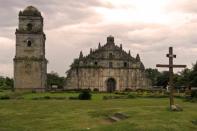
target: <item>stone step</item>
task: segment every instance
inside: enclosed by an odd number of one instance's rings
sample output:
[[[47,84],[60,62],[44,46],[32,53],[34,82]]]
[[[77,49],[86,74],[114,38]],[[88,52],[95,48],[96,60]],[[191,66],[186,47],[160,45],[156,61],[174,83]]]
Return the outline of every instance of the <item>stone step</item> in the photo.
[[[122,113],[115,113],[114,116],[122,120],[129,118],[128,117],[128,116]]]
[[[115,122],[122,120],[114,116],[110,116],[109,119],[110,121]]]

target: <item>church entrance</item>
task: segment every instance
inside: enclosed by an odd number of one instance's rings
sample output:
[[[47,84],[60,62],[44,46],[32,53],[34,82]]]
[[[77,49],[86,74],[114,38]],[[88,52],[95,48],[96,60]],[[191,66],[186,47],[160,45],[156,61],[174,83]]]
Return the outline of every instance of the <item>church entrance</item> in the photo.
[[[107,92],[111,92],[110,93],[114,91],[115,91],[116,87],[116,82],[114,78],[109,78],[107,81]]]

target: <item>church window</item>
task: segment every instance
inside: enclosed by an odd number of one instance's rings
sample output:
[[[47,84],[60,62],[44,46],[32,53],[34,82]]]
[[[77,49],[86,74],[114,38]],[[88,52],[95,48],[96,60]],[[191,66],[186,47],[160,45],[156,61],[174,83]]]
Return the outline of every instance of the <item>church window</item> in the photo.
[[[109,53],[109,57],[110,59],[113,58],[113,54],[111,53]]]
[[[98,64],[97,60],[94,64],[97,66]]]
[[[112,68],[113,67],[113,63],[111,62],[109,62],[109,68]]]
[[[124,62],[124,67],[127,67],[128,66],[127,62]]]
[[[83,61],[80,61],[80,65],[83,65]]]
[[[27,42],[27,47],[31,47],[32,45],[32,43],[29,39]]]
[[[30,23],[28,23],[27,26],[27,30],[30,31],[32,30],[33,25]]]

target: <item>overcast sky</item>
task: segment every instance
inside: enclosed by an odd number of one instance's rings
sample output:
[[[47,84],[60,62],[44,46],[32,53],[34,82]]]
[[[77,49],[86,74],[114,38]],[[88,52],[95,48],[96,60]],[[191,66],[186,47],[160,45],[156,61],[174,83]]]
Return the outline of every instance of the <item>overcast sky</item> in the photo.
[[[123,47],[126,51],[131,50],[131,54],[135,57],[138,52],[146,68],[150,67],[155,68],[156,63],[167,63],[168,61],[165,56],[168,51],[168,46],[173,46],[177,57],[175,61],[176,64],[186,64],[190,69],[192,64],[197,60],[197,0],[60,0],[0,0],[0,76],[13,76],[13,58],[15,54],[15,30],[18,24],[18,12],[27,6],[32,5],[38,8],[41,12],[44,19],[44,31],[46,35],[46,57],[49,61],[48,68],[48,72],[54,71],[65,76],[65,72],[69,69],[69,65],[73,62],[73,59],[78,57],[81,50],[83,51],[84,55],[88,54],[90,48],[97,48],[99,41],[103,46],[106,42],[106,37],[112,34],[115,38],[115,43],[118,45],[122,43]]]

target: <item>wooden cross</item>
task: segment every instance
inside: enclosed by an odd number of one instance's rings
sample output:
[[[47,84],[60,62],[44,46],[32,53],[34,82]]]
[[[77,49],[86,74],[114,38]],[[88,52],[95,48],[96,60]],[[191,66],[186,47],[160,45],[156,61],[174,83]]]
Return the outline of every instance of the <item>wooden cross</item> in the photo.
[[[165,56],[169,58],[169,65],[161,64],[157,64],[156,67],[165,67],[169,68],[169,80],[170,94],[169,99],[170,97],[170,107],[172,110],[172,105],[174,105],[174,98],[173,94],[174,95],[173,80],[173,68],[186,68],[186,65],[174,65],[173,62],[173,58],[176,58],[176,56],[177,55],[173,54],[173,47],[169,47],[169,54],[168,54]]]

